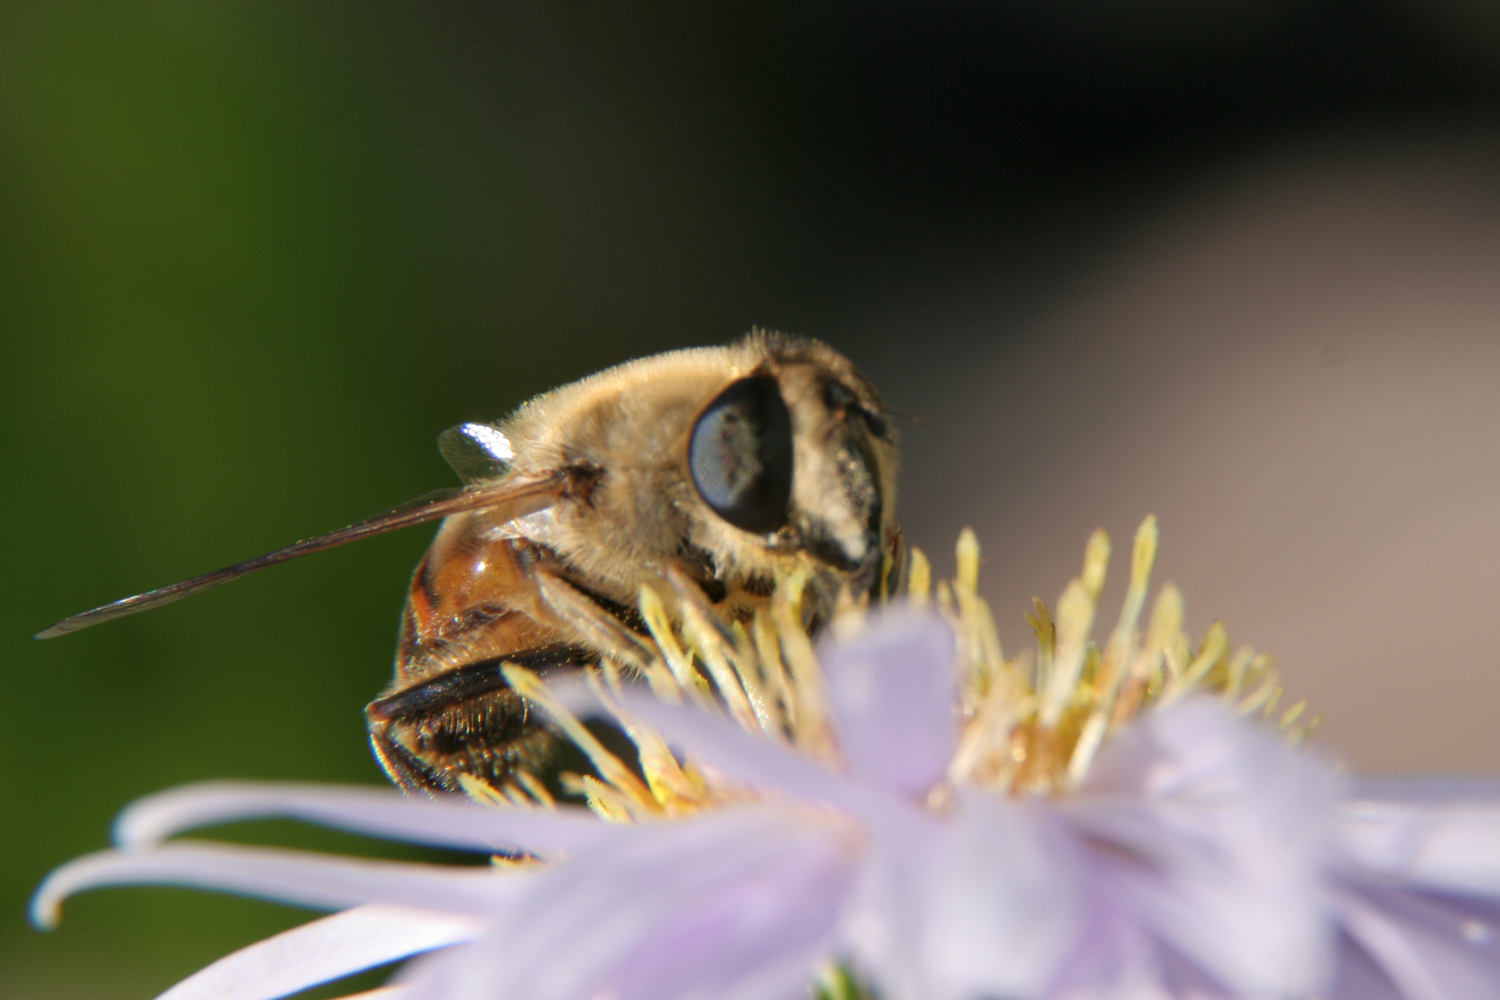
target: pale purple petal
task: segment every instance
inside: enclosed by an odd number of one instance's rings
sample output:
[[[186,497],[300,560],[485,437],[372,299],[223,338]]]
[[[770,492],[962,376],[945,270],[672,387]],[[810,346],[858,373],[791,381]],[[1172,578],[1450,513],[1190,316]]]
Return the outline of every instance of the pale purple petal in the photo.
[[[1191,699],[1143,716],[1103,747],[1084,783],[1064,797],[1016,798],[960,786],[935,810],[925,795],[944,775],[956,741],[952,632],[939,620],[910,616],[879,619],[855,640],[822,649],[831,712],[847,769],[840,773],[714,713],[625,691],[624,706],[698,764],[766,795],[759,804],[724,806],[687,819],[611,826],[580,813],[478,807],[456,799],[414,800],[377,789],[238,783],[191,786],[142,800],[121,816],[116,836],[126,850],[92,855],[58,869],[37,892],[34,919],[49,924],[66,895],[92,886],[165,881],[349,910],[241,950],[174,987],[162,1000],[268,1000],[357,971],[416,956],[397,977],[401,1000],[802,1000],[819,962],[847,958],[887,1000],[1241,1000],[1246,997],[1346,1000],[1500,1000],[1500,780],[1366,782],[1339,807],[1340,784],[1325,763],[1207,699]],[[522,850],[560,860],[526,870],[419,865],[162,840],[192,826],[267,815],[294,817],[366,833],[480,851]],[[580,712],[600,708],[598,696],[576,684],[562,690]]]
[[[816,966],[828,956],[820,952],[810,963],[800,949],[789,949],[778,959],[768,960],[756,974],[744,977],[739,982],[728,985],[714,996],[714,1000],[808,1000]]]
[[[1382,967],[1373,960],[1367,951],[1346,934],[1340,934],[1337,956],[1337,970],[1334,983],[1330,991],[1329,1000],[1409,1000],[1409,996],[1393,982]]]
[[[1432,802],[1424,803],[1360,800],[1347,803],[1339,810],[1339,843],[1352,865],[1406,885],[1500,897],[1500,802],[1469,797],[1450,803]]]
[[[485,925],[477,918],[372,903],[310,922],[227,955],[165,992],[157,1000],[271,1000],[419,953],[471,940],[481,935]]]
[[[919,938],[925,985],[919,996],[933,1000],[985,997],[1036,997],[1051,984],[1066,953],[1075,946],[1083,920],[1084,899],[1080,881],[1080,851],[1072,834],[1036,802],[1017,803],[976,791],[961,792],[956,816],[943,843],[932,843],[934,864],[924,891]]]
[[[1182,994],[1172,993],[1167,985],[1160,945],[1138,924],[1097,892],[1098,886],[1087,886],[1090,892],[1082,923],[1082,945],[1060,965],[1058,978],[1044,995],[1047,1000],[1187,1000]],[[1214,994],[1192,1000],[1215,1000]]]
[[[1493,924],[1487,925],[1475,919],[1460,900],[1387,889],[1369,887],[1336,893],[1337,914],[1346,932],[1396,987],[1402,1000],[1500,1000],[1500,943]],[[1341,986],[1339,995],[1354,997]]]
[[[1194,963],[1168,947],[1159,947],[1157,956],[1160,966],[1160,984],[1166,995],[1174,1000],[1243,1000],[1242,995],[1229,990]],[[1295,1000],[1313,1000],[1309,998],[1299,997]],[[1320,994],[1315,1000],[1325,1000]]]
[[[1110,979],[1069,985],[1046,995],[1046,1000],[1243,1000],[1220,993],[1187,993],[1174,991],[1162,978],[1162,974],[1152,965],[1149,950],[1138,956],[1140,961],[1121,967]]]
[[[620,698],[630,714],[652,725],[672,744],[733,780],[753,787],[857,810],[866,796],[818,762],[767,739],[746,732],[729,719],[712,711],[662,702],[647,694],[627,689]]]
[[[335,1000],[399,1000],[406,1000],[409,994],[408,988],[400,985],[389,985],[356,994],[335,998]]]
[[[1075,798],[1057,804],[1080,830],[1098,842],[1094,877],[1108,882],[1116,902],[1225,986],[1231,994],[1279,996],[1316,995],[1331,975],[1333,940],[1323,890],[1338,785],[1329,768],[1311,754],[1289,748],[1271,734],[1231,715],[1217,701],[1190,699],[1142,718],[1107,745]]]
[[[387,984],[401,990],[401,1000],[455,1000],[458,996],[458,983],[471,963],[479,963],[484,941],[481,937],[478,943],[463,944],[420,955],[404,965]]]
[[[836,817],[770,807],[735,807],[677,824],[628,829],[634,835],[583,853],[544,872],[516,904],[495,918],[490,934],[480,942],[415,965],[402,978],[414,987],[413,1000],[570,1000],[606,995],[625,1000],[684,1000],[693,996],[768,1000],[783,997],[788,983],[800,976],[803,989],[833,937],[844,895],[854,874],[856,836],[849,825]]]
[[[879,984],[883,994],[895,1000],[922,996],[926,985],[922,937],[926,895],[931,887],[938,854],[951,838],[951,831],[936,818],[892,797],[883,802],[876,801],[865,819],[869,841],[859,877],[852,890],[841,932],[840,949],[850,955],[860,972]]]
[[[960,790],[950,813],[940,819],[893,799],[868,819],[871,846],[844,922],[845,947],[857,968],[875,982],[888,1000],[969,1000],[980,997],[1037,997],[1056,977],[1059,962],[1075,944],[1081,919],[1076,846],[1070,833],[1036,803],[1016,803],[975,790]]]
[[[455,796],[437,799],[408,797],[393,789],[288,783],[218,782],[188,785],[144,798],[129,806],[116,821],[115,840],[123,848],[152,846],[181,831],[209,824],[267,816],[288,816],[377,836],[490,853],[502,850],[520,850],[546,857],[609,837],[612,828],[581,809],[553,812],[477,805]]]
[[[851,775],[907,796],[923,796],[945,776],[956,745],[957,728],[954,673],[956,641],[951,627],[937,616],[892,611],[873,621],[865,632],[841,643],[825,643],[819,650],[840,742]]]
[[[32,919],[39,927],[54,926],[62,900],[84,889],[125,884],[172,884],[235,892],[318,908],[341,909],[373,901],[448,912],[476,914],[507,902],[532,875],[528,872],[502,872],[483,867],[468,868],[380,861],[282,850],[177,841],[150,851],[104,851],[79,858],[50,873],[32,900]]]

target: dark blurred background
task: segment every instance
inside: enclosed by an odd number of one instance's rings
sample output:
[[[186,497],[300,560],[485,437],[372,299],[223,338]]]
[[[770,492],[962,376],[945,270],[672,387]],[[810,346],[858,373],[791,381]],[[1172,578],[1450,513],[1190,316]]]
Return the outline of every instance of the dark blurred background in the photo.
[[[377,782],[359,709],[386,682],[404,581],[431,533],[419,528],[290,565],[162,611],[44,644],[27,637],[64,614],[246,557],[452,482],[432,443],[444,426],[502,415],[529,395],[647,351],[725,341],[758,324],[822,337],[851,355],[918,424],[906,427],[905,524],[946,574],[957,529],[978,526],[987,556],[985,583],[1010,648],[1030,641],[1021,618],[1032,593],[1053,599],[1076,568],[1088,530],[1107,525],[1122,551],[1145,512],[1163,518],[1162,573],[1183,586],[1195,631],[1222,615],[1234,637],[1278,653],[1291,687],[1327,716],[1321,742],[1366,770],[1484,770],[1500,768],[1500,671],[1490,633],[1500,584],[1500,145],[1500,13],[1484,0],[1095,0],[754,4],[130,2],[0,2],[0,316],[6,567],[0,637],[6,723],[0,731],[0,996],[147,998],[221,953],[303,919],[298,910],[180,890],[106,890],[79,897],[50,936],[24,924],[26,897],[51,866],[105,844],[111,816],[136,795],[213,776]],[[355,841],[264,823],[224,834],[343,850]]]

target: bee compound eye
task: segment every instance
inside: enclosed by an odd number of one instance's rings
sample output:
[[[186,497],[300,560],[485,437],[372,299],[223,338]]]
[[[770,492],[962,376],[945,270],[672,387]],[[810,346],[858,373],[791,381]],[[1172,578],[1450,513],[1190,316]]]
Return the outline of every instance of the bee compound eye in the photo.
[[[787,522],[793,470],[793,452],[790,414],[774,377],[752,376],[732,383],[704,409],[694,425],[689,448],[689,466],[693,484],[709,507],[732,526],[762,535],[776,530]]]

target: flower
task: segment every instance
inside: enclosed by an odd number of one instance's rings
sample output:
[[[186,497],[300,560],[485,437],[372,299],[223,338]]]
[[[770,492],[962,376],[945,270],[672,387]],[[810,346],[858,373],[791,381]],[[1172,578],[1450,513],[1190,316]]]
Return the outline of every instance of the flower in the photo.
[[[772,998],[802,996],[821,974],[827,994],[858,981],[890,1000],[1260,998],[1433,1000],[1500,996],[1500,785],[1346,784],[1330,764],[1300,745],[1299,707],[1269,722],[1279,684],[1267,661],[1230,650],[1217,625],[1193,653],[1181,631],[1181,597],[1165,588],[1143,633],[1138,628],[1156,536],[1150,520],[1138,536],[1125,611],[1103,650],[1087,642],[1108,550],[1101,534],[1091,541],[1083,572],[1051,613],[1037,604],[1038,666],[1004,658],[987,610],[975,595],[978,548],[965,536],[957,581],[938,588],[938,612],[931,610],[923,560],[914,570],[914,606],[864,620],[850,608],[816,658],[799,626],[797,580],[784,581],[755,644],[690,605],[679,609],[682,639],[716,684],[722,712],[695,685],[661,602],[643,594],[642,611],[663,656],[646,674],[654,696],[608,676],[586,689],[549,687],[516,669],[508,677],[593,758],[598,775],[574,780],[596,815],[512,790],[471,789],[477,801],[408,799],[387,790],[251,784],[194,785],[135,803],[116,824],[117,850],[79,859],[53,874],[35,897],[35,920],[49,926],[63,897],[86,887],[133,882],[176,882],[262,895],[340,912],[234,953],[180,984],[164,997],[265,1000],[413,955],[394,982],[407,1000]],[[402,864],[169,839],[181,831],[223,820],[283,815],[370,833],[502,856],[487,868]],[[582,729],[578,714],[608,712],[637,743],[644,782]]]

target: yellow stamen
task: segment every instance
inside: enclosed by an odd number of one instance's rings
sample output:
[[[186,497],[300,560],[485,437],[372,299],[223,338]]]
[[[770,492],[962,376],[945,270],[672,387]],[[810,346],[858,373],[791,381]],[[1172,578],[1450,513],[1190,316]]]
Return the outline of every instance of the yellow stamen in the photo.
[[[955,587],[969,594],[977,593],[981,554],[977,534],[968,526],[961,531],[957,544],[957,576],[954,582]]]
[[[736,656],[735,637],[728,624],[718,617],[696,583],[674,567],[668,571],[667,578],[678,600],[684,636],[698,659],[703,663],[729,712],[745,728],[752,731],[762,730],[765,724],[758,717],[745,688],[743,679],[732,663]]]
[[[913,547],[910,551],[910,568],[907,588],[908,598],[912,606],[918,608],[925,607],[931,600],[931,566],[926,556],[920,549]]]
[[[468,797],[481,804],[493,806],[509,806],[510,802],[487,781],[469,774],[460,772],[457,777],[460,787]]]
[[[655,798],[626,765],[600,742],[533,672],[515,665],[504,665],[502,669],[503,676],[516,692],[547,714],[553,722],[588,758],[603,779],[625,803],[647,813],[660,811]]]
[[[605,669],[605,685],[598,684],[594,677],[590,676],[591,687],[637,748],[640,766],[655,801],[669,813],[693,812],[704,798],[706,790],[701,781],[695,781],[684,771],[664,739],[656,729],[643,723],[624,708],[616,697],[621,685],[618,671]]]
[[[781,581],[772,596],[770,610],[772,621],[775,626],[784,662],[789,672],[798,708],[794,715],[794,735],[796,744],[812,756],[827,760],[836,756],[823,702],[821,672],[812,643],[802,619],[801,598],[807,579],[806,571],[798,568]]]
[[[556,802],[554,798],[542,782],[529,772],[522,770],[517,773],[517,779],[522,786],[543,809],[556,810]]]
[[[560,777],[560,781],[565,790],[573,794],[582,796],[591,810],[602,819],[614,823],[632,823],[635,818],[628,799],[620,794],[617,789],[605,784],[591,775],[579,775],[566,771]]]
[[[752,632],[755,649],[765,677],[767,696],[775,700],[789,729],[796,731],[799,702],[782,658],[778,634],[768,606],[761,605],[756,607],[752,623]]]
[[[981,549],[973,531],[965,529],[956,546],[957,572],[952,580],[933,580],[928,560],[913,548],[907,590],[914,605],[932,605],[957,631],[960,735],[945,780],[926,797],[930,807],[944,809],[956,785],[965,784],[1018,794],[1062,794],[1082,780],[1113,733],[1138,715],[1200,692],[1218,696],[1240,713],[1272,719],[1289,741],[1305,740],[1320,719],[1305,721],[1305,701],[1274,715],[1283,687],[1271,659],[1245,646],[1232,651],[1224,625],[1215,621],[1196,648],[1184,629],[1183,595],[1169,582],[1158,592],[1147,624],[1142,625],[1158,543],[1157,521],[1148,516],[1135,534],[1128,585],[1117,622],[1102,646],[1091,639],[1110,554],[1110,538],[1101,529],[1089,538],[1080,575],[1068,583],[1053,612],[1038,598],[1026,618],[1036,635],[1036,649],[1006,661],[990,607],[978,594]],[[600,743],[534,674],[510,665],[503,670],[508,681],[588,756],[599,776],[563,775],[563,787],[586,798],[593,811],[614,822],[695,812],[756,792],[733,786],[712,770],[678,758],[656,730],[630,715],[619,698],[622,669],[643,675],[659,698],[717,703],[744,728],[837,768],[841,763],[823,692],[823,680],[802,604],[810,568],[796,565],[779,577],[769,600],[747,597],[735,604],[711,605],[698,585],[674,567],[666,573],[671,603],[651,584],[641,586],[640,612],[652,639],[623,660],[607,655],[590,684],[637,749],[643,779]],[[499,789],[477,780],[464,781],[464,790],[477,800],[513,808],[555,807],[544,785],[528,773]],[[837,635],[846,637],[865,627],[869,598],[856,599],[844,590],[826,622]],[[614,636],[610,647],[626,653],[627,640]]]
[[[1033,597],[1033,612],[1026,616],[1026,620],[1036,634],[1038,649],[1035,688],[1039,691],[1046,691],[1050,686],[1054,663],[1056,643],[1056,630],[1050,611],[1045,603],[1039,598]]]
[[[678,643],[663,602],[657,591],[648,583],[641,583],[638,602],[641,615],[673,677],[681,688],[695,694],[703,694],[704,686],[701,678],[694,669],[689,658]]]

